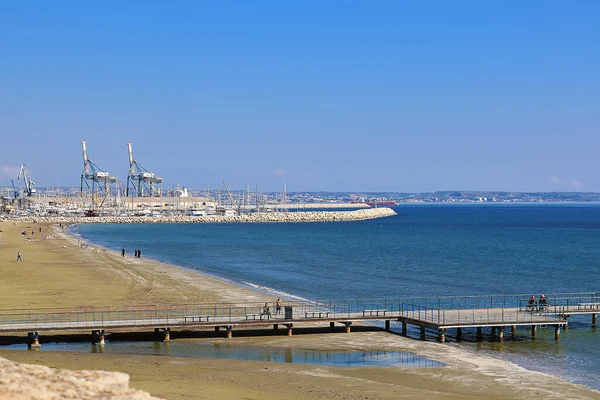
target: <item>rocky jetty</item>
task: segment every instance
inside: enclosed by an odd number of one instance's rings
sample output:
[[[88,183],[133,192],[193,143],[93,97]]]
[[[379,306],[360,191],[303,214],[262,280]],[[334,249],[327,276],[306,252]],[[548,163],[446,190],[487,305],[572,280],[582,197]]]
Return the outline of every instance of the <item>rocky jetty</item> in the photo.
[[[159,400],[145,392],[129,388],[129,376],[125,373],[101,371],[73,371],[51,368],[39,365],[19,364],[0,357],[0,400],[48,400],[61,399],[128,400]]]
[[[371,208],[349,211],[319,211],[285,212],[252,213],[229,216],[214,215],[210,216],[185,216],[181,215],[165,216],[128,216],[70,217],[39,217],[34,219],[39,222],[48,222],[68,224],[79,223],[125,223],[129,224],[136,223],[246,223],[285,222],[289,223],[294,222],[320,222],[343,221],[352,221],[365,220],[386,217],[397,215],[395,211],[390,208]]]

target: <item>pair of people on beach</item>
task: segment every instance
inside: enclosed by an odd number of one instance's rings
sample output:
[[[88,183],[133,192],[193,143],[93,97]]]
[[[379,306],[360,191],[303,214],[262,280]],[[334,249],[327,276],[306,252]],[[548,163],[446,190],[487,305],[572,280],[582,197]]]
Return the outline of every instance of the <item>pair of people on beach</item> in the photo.
[[[141,251],[140,249],[136,249],[134,252],[134,257],[137,258],[141,258]],[[123,247],[121,251],[122,257],[125,257],[126,250]]]

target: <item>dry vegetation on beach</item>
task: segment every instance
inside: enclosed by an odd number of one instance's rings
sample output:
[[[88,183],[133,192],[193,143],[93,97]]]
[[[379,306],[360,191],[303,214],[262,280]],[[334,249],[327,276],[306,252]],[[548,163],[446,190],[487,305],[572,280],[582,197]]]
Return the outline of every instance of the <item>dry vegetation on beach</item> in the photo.
[[[365,331],[350,333],[316,333],[287,336],[268,336],[201,339],[238,346],[261,346],[332,350],[341,349],[410,351],[448,364],[444,368],[347,368],[251,361],[145,356],[0,350],[0,356],[15,361],[72,369],[99,369],[124,372],[131,376],[131,386],[165,399],[210,399],[214,398],[277,399],[315,399],[319,398],[360,399],[436,398],[441,399],[576,398],[585,399],[600,398],[599,393],[545,374],[527,371],[504,361],[470,353],[455,345],[417,341],[381,331]],[[58,307],[176,303],[239,302],[274,301],[270,296],[183,269],[145,259],[123,258],[109,251],[93,246],[79,247],[76,239],[66,236],[57,226],[25,222],[1,221],[0,226],[0,309]],[[15,262],[18,249],[22,252],[23,262]],[[29,236],[20,235],[24,230]]]

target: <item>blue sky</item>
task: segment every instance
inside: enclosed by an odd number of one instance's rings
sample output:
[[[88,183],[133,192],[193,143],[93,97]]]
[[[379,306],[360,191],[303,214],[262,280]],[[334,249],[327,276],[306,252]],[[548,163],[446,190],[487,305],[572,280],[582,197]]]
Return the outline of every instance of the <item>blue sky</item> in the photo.
[[[0,2],[0,185],[8,185],[21,164],[26,164],[38,186],[78,186],[82,167],[81,141],[86,139],[91,160],[125,182],[128,168],[126,142],[132,142],[135,157],[143,166],[164,177],[166,184],[181,184],[193,188],[217,188],[224,180],[237,188],[258,187],[265,191],[280,190],[286,181],[288,190],[373,191],[498,190],[521,191],[600,191],[600,1],[346,1],[260,2],[141,1],[10,1]]]

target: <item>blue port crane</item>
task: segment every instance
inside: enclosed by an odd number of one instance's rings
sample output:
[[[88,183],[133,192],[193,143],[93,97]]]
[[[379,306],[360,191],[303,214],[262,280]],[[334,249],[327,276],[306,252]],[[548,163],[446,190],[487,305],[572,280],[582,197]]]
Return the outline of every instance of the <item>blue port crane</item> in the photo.
[[[35,182],[32,181],[29,172],[26,167],[25,165],[21,165],[20,172],[19,171],[18,179],[22,179],[24,181],[25,185],[25,193],[27,197],[31,197],[32,195],[36,193],[36,189],[34,188]]]
[[[102,206],[107,198],[110,194],[110,184],[118,182],[116,178],[100,168],[88,158],[87,151],[86,141],[82,141],[82,147],[84,167],[81,176],[81,182],[80,195],[83,196],[84,183],[91,190],[92,202],[92,210]]]
[[[140,197],[145,196],[160,196],[160,191],[156,186],[157,184],[161,184],[164,178],[155,176],[155,173],[149,171],[142,166],[134,159],[132,151],[132,143],[127,143],[128,148],[129,162],[130,166],[128,174],[126,196],[136,196]]]
[[[18,199],[19,195],[19,192],[14,183],[14,180],[11,179],[11,181],[13,192],[13,196],[15,200]]]

